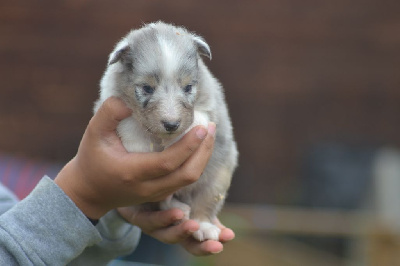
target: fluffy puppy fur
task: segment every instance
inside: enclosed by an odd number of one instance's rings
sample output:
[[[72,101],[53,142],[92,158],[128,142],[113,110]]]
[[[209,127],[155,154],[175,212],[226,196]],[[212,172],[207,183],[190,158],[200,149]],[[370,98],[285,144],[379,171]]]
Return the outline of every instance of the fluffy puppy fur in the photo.
[[[183,210],[186,218],[194,219],[199,222],[200,228],[193,236],[200,241],[209,239],[218,240],[220,229],[212,223],[222,206],[231,182],[231,178],[237,163],[238,154],[232,131],[231,121],[225,101],[223,89],[218,81],[213,76],[203,62],[201,55],[211,59],[211,52],[208,44],[200,37],[183,28],[159,22],[146,25],[140,29],[131,31],[117,45],[109,57],[108,66],[101,81],[100,97],[95,105],[94,112],[109,96],[116,96],[122,98],[133,111],[131,116],[120,122],[117,130],[124,146],[130,152],[140,152],[161,151],[176,141],[190,129],[199,124],[207,126],[210,121],[217,123],[214,151],[211,158],[204,172],[197,182],[179,190],[172,196],[158,204],[159,209],[179,208]],[[150,205],[145,204],[140,209]]]

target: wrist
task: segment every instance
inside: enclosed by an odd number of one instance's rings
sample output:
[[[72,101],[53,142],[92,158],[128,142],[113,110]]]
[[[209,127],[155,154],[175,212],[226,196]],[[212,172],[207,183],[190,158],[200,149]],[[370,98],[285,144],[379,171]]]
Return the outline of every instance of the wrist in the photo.
[[[93,219],[87,216],[86,216],[88,219],[93,225],[94,226],[96,226],[98,224],[99,220],[100,219]]]
[[[76,164],[76,158],[74,158],[61,170],[57,176],[54,181],[64,192],[75,204],[89,220],[93,220],[94,221],[99,219],[110,210],[104,208],[100,202],[96,201],[93,189],[89,188],[85,181],[84,176],[78,168]]]

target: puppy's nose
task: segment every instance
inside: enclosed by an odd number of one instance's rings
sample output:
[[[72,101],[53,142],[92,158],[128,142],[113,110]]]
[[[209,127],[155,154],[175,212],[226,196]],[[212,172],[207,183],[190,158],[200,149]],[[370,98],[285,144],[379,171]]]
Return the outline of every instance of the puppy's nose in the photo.
[[[162,121],[162,125],[163,124],[165,129],[167,130],[165,131],[171,132],[176,131],[180,125],[180,121]]]

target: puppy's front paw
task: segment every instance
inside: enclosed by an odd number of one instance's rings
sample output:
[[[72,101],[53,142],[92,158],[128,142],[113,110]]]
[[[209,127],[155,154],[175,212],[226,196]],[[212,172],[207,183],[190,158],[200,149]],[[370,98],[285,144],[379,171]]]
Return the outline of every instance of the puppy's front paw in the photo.
[[[215,225],[211,223],[207,222],[199,222],[200,227],[199,230],[193,233],[193,236],[196,240],[201,241],[210,240],[214,240],[218,241],[221,230]]]

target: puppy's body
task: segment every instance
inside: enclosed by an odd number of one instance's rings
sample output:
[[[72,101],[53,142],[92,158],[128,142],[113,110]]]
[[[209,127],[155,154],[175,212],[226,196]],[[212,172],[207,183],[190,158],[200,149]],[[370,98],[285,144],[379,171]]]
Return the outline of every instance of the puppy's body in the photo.
[[[176,141],[189,130],[196,125],[202,125],[207,126],[209,121],[217,123],[217,129],[213,154],[206,168],[198,181],[176,192],[173,196],[159,204],[161,209],[180,208],[185,212],[186,218],[195,219],[200,223],[200,229],[194,233],[194,237],[199,240],[212,239],[217,240],[220,230],[212,223],[222,206],[231,181],[232,174],[236,167],[238,154],[232,131],[231,123],[224,97],[223,90],[219,83],[212,75],[201,59],[200,54],[211,58],[211,53],[208,45],[203,39],[182,28],[158,22],[147,25],[141,29],[132,31],[118,43],[115,49],[110,55],[109,64],[101,81],[100,97],[95,106],[95,112],[103,101],[112,96],[117,96],[123,99],[132,110],[132,116],[122,121],[118,127],[118,132],[126,149],[130,152],[138,152],[161,151]]]

